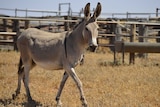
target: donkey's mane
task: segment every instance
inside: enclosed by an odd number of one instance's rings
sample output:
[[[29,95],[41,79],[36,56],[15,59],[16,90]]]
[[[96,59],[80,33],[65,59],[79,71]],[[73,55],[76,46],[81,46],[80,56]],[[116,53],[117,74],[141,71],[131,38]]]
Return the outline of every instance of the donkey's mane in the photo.
[[[79,23],[74,26],[73,29],[74,31],[84,20],[83,18]]]

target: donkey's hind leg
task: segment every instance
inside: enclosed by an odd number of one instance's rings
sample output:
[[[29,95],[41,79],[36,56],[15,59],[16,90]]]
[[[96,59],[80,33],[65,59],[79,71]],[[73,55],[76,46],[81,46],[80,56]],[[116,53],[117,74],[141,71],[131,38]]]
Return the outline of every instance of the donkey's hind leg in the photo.
[[[23,61],[26,62],[22,64],[24,64],[24,74],[23,81],[25,88],[28,100],[28,102],[33,101],[31,95],[30,96],[29,82],[29,73],[32,68],[36,65],[34,61],[30,58],[28,58],[27,61]]]
[[[18,72],[18,84],[17,88],[15,92],[16,93],[12,95],[12,98],[14,99],[20,94],[21,84],[22,77],[24,80],[24,69],[23,64],[21,58],[20,58]]]

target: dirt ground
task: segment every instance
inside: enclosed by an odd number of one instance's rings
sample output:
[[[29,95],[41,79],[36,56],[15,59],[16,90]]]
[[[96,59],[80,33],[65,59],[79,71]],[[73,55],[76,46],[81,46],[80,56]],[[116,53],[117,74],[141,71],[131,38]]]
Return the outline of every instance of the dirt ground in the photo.
[[[125,64],[122,64],[120,60],[118,65],[113,65],[113,55],[111,52],[97,53],[93,53],[87,52],[85,56],[85,60],[84,65],[80,66],[78,65],[75,70],[76,70],[77,74],[83,83],[83,87],[84,91],[89,107],[160,107],[160,54],[149,54],[148,59],[144,59],[136,58],[136,61],[134,65],[129,65],[127,55],[125,58]],[[55,107],[56,104],[55,97],[58,90],[61,79],[64,72],[63,70],[59,70],[52,71],[43,69],[39,67],[35,67],[30,73],[30,82],[29,86],[30,86],[31,95],[36,102],[33,104],[27,102],[26,97],[24,86],[22,84],[21,94],[14,100],[12,100],[12,95],[15,91],[17,87],[17,72],[19,57],[19,53],[11,51],[12,52],[0,52],[0,107]],[[79,92],[73,80],[70,77],[66,83],[66,84],[62,93],[61,100],[63,104],[63,107],[81,107]],[[121,58],[118,59],[121,60]]]

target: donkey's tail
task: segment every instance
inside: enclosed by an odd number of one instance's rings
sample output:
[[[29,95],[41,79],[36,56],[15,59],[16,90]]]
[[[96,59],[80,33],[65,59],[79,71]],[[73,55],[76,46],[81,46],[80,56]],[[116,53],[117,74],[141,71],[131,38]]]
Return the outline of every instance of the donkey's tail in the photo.
[[[23,62],[22,61],[21,56],[20,58],[18,68],[18,74],[21,74],[24,70]]]
[[[22,77],[21,79],[22,75],[21,74],[23,73],[24,69],[23,63],[21,57],[20,58],[18,68],[18,86],[15,92],[15,94],[12,94],[12,99],[14,100],[18,95],[19,93],[20,95],[21,82]]]

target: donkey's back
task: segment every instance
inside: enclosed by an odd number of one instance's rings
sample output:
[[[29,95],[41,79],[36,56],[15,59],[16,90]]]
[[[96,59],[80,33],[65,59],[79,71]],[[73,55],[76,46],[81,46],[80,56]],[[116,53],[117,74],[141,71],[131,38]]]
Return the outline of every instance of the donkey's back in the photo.
[[[33,62],[38,65],[44,68],[49,69],[58,69],[62,68],[62,59],[64,48],[64,44],[66,33],[67,32],[61,33],[51,33],[39,30],[39,29],[34,28],[30,28],[22,32],[17,41],[17,45],[20,52],[23,63],[28,63],[28,65],[31,65],[32,63]]]
[[[24,39],[29,39],[26,41],[33,39],[45,42],[45,41],[58,40],[63,40],[65,38],[66,32],[60,33],[52,33],[44,31],[34,28],[29,28],[25,30],[21,33],[21,34],[18,39],[18,41],[21,41],[22,37]]]

